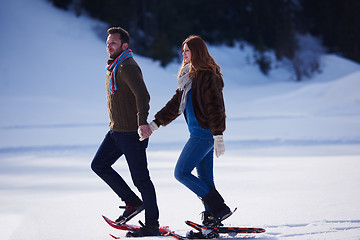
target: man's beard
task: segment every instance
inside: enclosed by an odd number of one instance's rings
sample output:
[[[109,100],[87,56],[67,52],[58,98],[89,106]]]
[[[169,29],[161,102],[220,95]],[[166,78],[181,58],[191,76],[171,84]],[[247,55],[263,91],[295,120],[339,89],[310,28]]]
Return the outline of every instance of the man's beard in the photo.
[[[123,51],[121,48],[120,51],[117,51],[115,52],[111,55],[110,56],[111,59],[116,59],[120,54],[121,56],[121,54]]]

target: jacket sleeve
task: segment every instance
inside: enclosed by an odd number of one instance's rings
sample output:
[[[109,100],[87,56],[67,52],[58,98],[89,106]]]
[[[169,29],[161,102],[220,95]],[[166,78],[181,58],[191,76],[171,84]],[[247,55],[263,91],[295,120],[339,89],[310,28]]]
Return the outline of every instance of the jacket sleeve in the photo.
[[[204,104],[205,112],[207,113],[208,123],[211,131],[213,135],[220,135],[224,132],[226,127],[225,124],[226,115],[225,114],[225,106],[222,91],[223,86],[222,85],[221,76],[213,75],[207,79],[204,83],[203,89],[207,89],[203,93]]]
[[[163,125],[161,126],[165,126],[167,125],[177,118],[180,114],[179,113],[179,109],[182,93],[181,89],[177,89],[175,94],[173,96],[163,108],[155,114],[155,118],[154,121],[158,126]]]
[[[131,90],[134,96],[136,101],[137,115],[138,126],[149,124],[147,123],[147,119],[149,112],[150,107],[149,104],[150,100],[150,96],[147,90],[141,71],[139,67],[134,65],[127,65],[122,68],[121,73],[121,77],[126,83]]]

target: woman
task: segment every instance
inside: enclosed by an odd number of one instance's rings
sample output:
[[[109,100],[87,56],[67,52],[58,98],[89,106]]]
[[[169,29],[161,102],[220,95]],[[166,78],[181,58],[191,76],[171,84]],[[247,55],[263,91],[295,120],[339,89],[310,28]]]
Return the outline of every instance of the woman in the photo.
[[[155,115],[155,119],[150,124],[150,129],[154,132],[160,125],[165,126],[184,113],[190,134],[190,137],[183,150],[178,160],[175,170],[175,178],[187,187],[202,199],[205,209],[203,213],[203,224],[208,225],[216,225],[232,214],[229,208],[224,202],[224,200],[215,188],[213,177],[213,156],[214,148],[217,157],[223,154],[225,149],[222,133],[225,131],[225,110],[222,92],[224,84],[220,71],[221,70],[209,53],[206,45],[202,38],[198,36],[191,36],[182,43],[183,57],[183,62],[178,77],[178,81],[179,87],[170,101]],[[194,176],[191,172],[196,167],[198,176]]]

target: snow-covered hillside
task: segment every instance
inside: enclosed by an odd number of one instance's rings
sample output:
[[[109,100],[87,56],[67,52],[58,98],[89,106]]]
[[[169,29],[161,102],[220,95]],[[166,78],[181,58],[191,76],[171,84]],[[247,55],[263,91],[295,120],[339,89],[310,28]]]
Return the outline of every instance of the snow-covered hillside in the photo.
[[[117,232],[106,225],[101,218],[101,213],[115,219],[121,213],[117,208],[121,203],[102,181],[92,173],[89,166],[93,156],[108,129],[105,89],[105,65],[107,58],[104,39],[99,38],[95,29],[106,29],[103,24],[84,17],[77,18],[71,13],[56,9],[44,0],[2,1],[0,11],[0,204],[0,238],[12,240],[25,239],[112,239],[107,233],[124,236],[124,232]],[[261,239],[360,239],[360,178],[358,171],[360,164],[360,65],[335,55],[323,55],[322,60],[323,73],[299,83],[291,79],[291,73],[281,65],[267,76],[261,74],[257,66],[249,63],[252,55],[251,47],[209,46],[209,50],[223,70],[225,85],[224,93],[227,115],[227,129],[224,136],[227,149],[225,155],[215,160],[215,180],[227,203],[239,210],[224,224],[265,227],[268,232],[255,237]],[[161,223],[182,234],[189,230],[183,221],[187,219],[200,221],[201,203],[194,195],[173,178],[173,170],[178,156],[188,136],[187,129],[182,116],[173,123],[151,135],[148,156],[151,175],[157,190]],[[166,102],[177,88],[175,76],[179,66],[178,62],[161,69],[159,63],[138,55],[134,57],[141,67],[151,96],[150,119]],[[129,178],[126,164],[121,158],[115,167],[125,178]]]

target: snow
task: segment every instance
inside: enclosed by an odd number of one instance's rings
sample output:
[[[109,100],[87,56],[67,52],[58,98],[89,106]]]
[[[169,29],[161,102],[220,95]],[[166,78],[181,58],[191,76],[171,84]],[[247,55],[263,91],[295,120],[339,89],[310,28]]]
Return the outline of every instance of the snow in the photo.
[[[106,60],[105,39],[100,39],[93,29],[106,29],[103,24],[83,16],[78,18],[74,14],[56,9],[44,0],[1,1],[0,16],[1,43],[0,51],[0,238],[6,240],[37,239],[111,239],[108,233],[123,237],[126,233],[112,229],[101,219],[102,214],[114,219],[121,213],[117,208],[121,203],[115,195],[90,169],[90,162],[108,129],[108,121],[104,81]],[[252,48],[246,45],[242,47],[209,46],[209,50],[223,70],[225,85],[224,93],[227,115],[227,129],[225,133],[226,154],[215,160],[215,183],[230,207],[238,207],[237,213],[223,223],[234,226],[250,226],[266,228],[266,233],[254,236],[237,236],[237,238],[274,239],[360,239],[360,120],[360,65],[335,55],[322,55],[322,72],[310,80],[295,82],[288,69],[280,64],[265,77],[251,61]],[[183,235],[189,228],[183,222],[187,219],[199,222],[202,206],[198,198],[174,179],[173,172],[176,161],[189,134],[182,116],[173,123],[151,135],[148,151],[149,167],[156,188],[160,212],[160,223]],[[175,76],[180,64],[174,63],[164,68],[150,59],[134,55],[141,68],[151,96],[150,120],[174,93],[177,86]],[[114,167],[131,183],[125,160],[121,158]],[[144,218],[143,212],[136,220]]]

